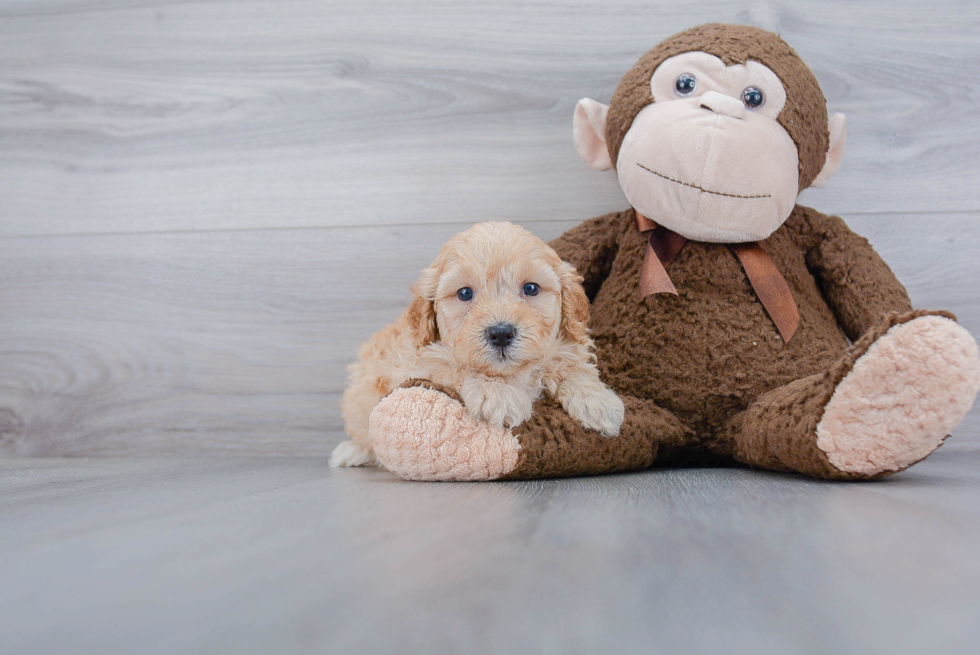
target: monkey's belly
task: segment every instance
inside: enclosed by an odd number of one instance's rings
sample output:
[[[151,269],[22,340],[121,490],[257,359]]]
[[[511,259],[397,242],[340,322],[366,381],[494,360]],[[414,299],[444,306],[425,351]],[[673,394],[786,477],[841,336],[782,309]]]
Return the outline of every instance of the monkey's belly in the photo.
[[[679,289],[680,296],[660,294],[639,301],[634,295],[600,292],[593,304],[593,336],[596,342],[598,365],[605,382],[620,393],[655,401],[706,437],[765,392],[795,380],[826,370],[843,352],[848,344],[822,297],[797,299],[801,323],[791,341],[785,345],[761,303],[748,287],[741,294],[723,284],[712,288]]]

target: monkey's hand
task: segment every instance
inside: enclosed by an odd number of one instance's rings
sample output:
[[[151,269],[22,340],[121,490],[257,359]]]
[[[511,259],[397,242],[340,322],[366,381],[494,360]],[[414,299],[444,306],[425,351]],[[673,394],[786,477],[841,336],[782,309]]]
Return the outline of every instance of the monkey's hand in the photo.
[[[452,390],[424,380],[411,380],[382,399],[369,416],[369,433],[377,458],[384,467],[405,479],[437,481],[445,480],[464,481],[493,480],[509,474],[517,467],[520,448],[517,438],[506,428],[491,425],[475,417],[463,406],[458,395]]]

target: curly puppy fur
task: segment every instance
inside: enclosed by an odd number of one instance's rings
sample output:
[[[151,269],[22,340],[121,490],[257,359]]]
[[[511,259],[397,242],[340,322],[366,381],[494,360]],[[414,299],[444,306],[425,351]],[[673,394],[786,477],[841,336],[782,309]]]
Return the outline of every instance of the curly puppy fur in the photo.
[[[469,413],[498,427],[518,426],[531,416],[533,404],[546,390],[577,422],[606,436],[617,436],[624,416],[624,403],[600,381],[588,332],[589,302],[581,284],[582,278],[546,244],[526,230],[507,222],[480,223],[452,238],[413,287],[415,299],[394,324],[385,327],[361,347],[359,360],[350,366],[350,382],[341,401],[346,430],[351,439],[338,445],[330,458],[333,466],[356,466],[375,463],[368,425],[369,415],[379,400],[411,378],[422,378],[457,390]],[[461,288],[472,292],[460,295]]]

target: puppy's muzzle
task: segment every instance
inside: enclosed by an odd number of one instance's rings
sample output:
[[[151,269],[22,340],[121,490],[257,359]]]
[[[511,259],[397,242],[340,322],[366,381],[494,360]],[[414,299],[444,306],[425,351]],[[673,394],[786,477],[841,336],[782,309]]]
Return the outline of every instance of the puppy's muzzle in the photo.
[[[498,349],[503,353],[512,343],[517,335],[517,328],[513,324],[505,323],[498,323],[487,328],[485,334],[487,342],[492,346]]]

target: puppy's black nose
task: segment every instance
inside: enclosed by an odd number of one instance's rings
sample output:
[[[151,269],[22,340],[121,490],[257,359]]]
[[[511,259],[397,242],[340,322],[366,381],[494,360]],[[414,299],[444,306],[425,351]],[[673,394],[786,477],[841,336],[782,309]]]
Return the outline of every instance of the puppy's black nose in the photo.
[[[491,326],[486,329],[486,336],[488,341],[495,346],[502,348],[506,347],[515,339],[517,332],[516,328],[513,324],[500,323]]]

